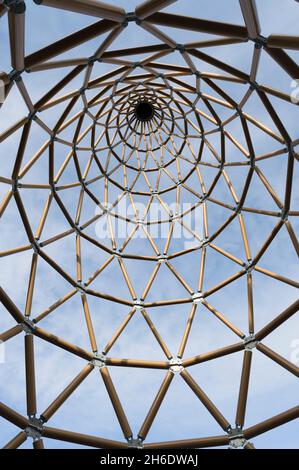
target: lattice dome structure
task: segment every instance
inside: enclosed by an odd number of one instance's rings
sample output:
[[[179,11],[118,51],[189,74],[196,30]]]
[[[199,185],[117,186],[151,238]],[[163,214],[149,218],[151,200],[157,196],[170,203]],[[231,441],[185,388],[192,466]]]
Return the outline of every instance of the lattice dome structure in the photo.
[[[297,90],[299,37],[274,31],[265,35],[259,9],[262,2],[251,0],[230,0],[241,20],[236,25],[221,17],[212,20],[205,0],[196,2],[168,0],[126,1],[105,3],[95,0],[1,0],[0,12],[11,64],[1,64],[2,103],[0,141],[1,289],[0,340],[5,360],[1,366],[1,440],[5,449],[80,446],[103,448],[180,448],[223,447],[251,449],[263,433],[282,432],[299,417],[297,380],[299,369],[288,344],[298,338],[297,257],[299,250],[296,235],[298,191],[298,107]],[[49,21],[53,38],[41,35]]]

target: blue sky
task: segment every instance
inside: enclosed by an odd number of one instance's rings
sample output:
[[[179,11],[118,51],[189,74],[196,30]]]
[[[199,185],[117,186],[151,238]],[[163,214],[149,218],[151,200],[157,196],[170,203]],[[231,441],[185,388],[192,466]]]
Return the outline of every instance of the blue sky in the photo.
[[[73,395],[58,411],[49,422],[50,426],[121,440],[122,434],[98,370],[94,370]],[[222,434],[221,430],[177,373],[149,433],[148,441],[171,440]],[[294,376],[258,352],[254,351],[246,419],[246,428],[298,404],[298,383]],[[242,352],[192,367],[189,371],[230,422],[234,422],[235,410],[242,364]],[[84,361],[37,338],[36,343],[36,376],[39,413],[49,404],[85,365]],[[115,367],[110,372],[135,435],[141,425],[166,372]],[[60,38],[95,22],[95,18],[38,6],[27,0],[26,39],[26,55]],[[23,348],[23,339],[21,334],[6,343],[6,362],[0,365],[0,400],[25,415],[26,405]],[[296,288],[254,271],[254,304],[256,332],[297,298]],[[237,342],[239,338],[199,304],[184,357],[189,357]],[[164,360],[163,354],[141,315],[138,311],[109,354],[114,357]],[[73,343],[90,350],[80,297],[76,295],[40,323],[41,327]],[[279,33],[298,34],[299,6],[292,0],[256,0],[263,34]],[[30,250],[0,259],[0,282],[20,309],[24,309],[32,254]],[[164,11],[233,23],[244,24],[238,0],[216,1],[180,0]],[[176,355],[191,307],[189,303],[148,309],[148,313],[172,353]],[[208,301],[239,328],[247,333],[247,297],[245,276],[209,297]],[[129,307],[89,295],[89,305],[99,349],[103,348],[129,311]],[[68,283],[40,258],[38,267],[32,312],[34,317],[72,289]],[[263,267],[292,279],[298,279],[298,266],[295,250],[284,226],[259,263]],[[28,243],[16,206],[12,200],[2,218],[0,251]],[[299,333],[299,316],[295,315],[265,340],[265,344],[289,360]],[[208,49],[204,52],[249,73],[254,44],[250,43]],[[257,447],[284,448],[298,447],[298,422],[292,422],[252,440]],[[256,253],[276,223],[276,218],[247,212],[244,216],[251,252]],[[43,72],[24,74],[23,79],[34,103],[72,68],[62,68]],[[291,93],[291,78],[263,51],[257,82]],[[204,290],[209,289],[238,270],[235,264],[209,248],[208,252]],[[188,297],[187,293],[163,265],[148,297],[148,301]],[[93,289],[130,299],[129,293],[115,260],[92,285]],[[259,166],[282,201],[285,187],[287,155],[260,161]],[[76,272],[74,235],[47,246],[44,250],[74,277]],[[27,113],[27,108],[15,86],[1,109],[0,133]],[[41,189],[22,189],[21,193],[32,227],[37,227],[49,191]],[[109,49],[160,43],[157,39],[134,24],[130,24]],[[217,245],[243,260],[245,256],[239,224],[235,221],[214,241]],[[198,281],[200,255],[198,251],[173,260],[173,264],[195,291]],[[271,96],[271,100],[293,140],[298,139],[298,107]],[[0,176],[10,177],[21,133],[20,129],[11,137],[0,144]],[[256,176],[247,195],[245,206],[278,211],[274,202]],[[139,298],[152,271],[151,263],[126,259],[126,267]],[[83,240],[84,266],[83,278],[87,279],[109,256]],[[274,131],[278,132],[258,97],[254,92],[243,109]],[[69,228],[59,208],[53,205],[42,237],[46,239]],[[280,149],[281,145],[253,126],[249,125],[257,155]],[[24,166],[48,137],[41,127],[33,123],[24,158]],[[0,20],[1,70],[10,71],[7,22],[5,17]],[[47,159],[42,156],[24,178],[24,183],[47,182]],[[67,58],[91,56],[106,36],[100,36],[61,56]],[[163,31],[184,43],[206,39],[210,35],[160,27]],[[211,233],[226,219],[228,212],[216,205],[208,204],[209,224]],[[227,172],[239,196],[247,174],[244,168],[228,167]],[[224,90],[240,102],[248,86],[227,83],[220,83]],[[51,129],[64,108],[63,104],[40,114],[41,118]],[[18,432],[15,427],[0,419],[0,444],[8,441]],[[232,198],[222,178],[212,196],[232,204]],[[227,130],[244,145],[244,138],[239,119],[227,124]],[[78,197],[78,189],[60,192],[66,207],[71,208]],[[13,320],[0,305],[0,332],[14,326]],[[243,157],[233,144],[227,141],[227,161],[240,161]],[[149,252],[148,241],[141,239],[128,246],[128,251]],[[91,79],[107,72],[115,66],[99,62],[94,68]],[[186,65],[178,51],[163,58],[161,62]],[[123,0],[110,2],[132,12],[139,1]],[[81,73],[60,94],[79,88],[82,84]],[[45,439],[46,447],[68,448],[75,445]],[[62,163],[68,149],[58,142],[56,149],[58,162]],[[193,58],[199,71],[218,72],[215,68]],[[82,219],[86,220],[94,214],[95,206],[86,202]],[[74,182],[74,169],[70,167],[61,180],[61,184]],[[184,248],[184,240],[174,240],[169,248],[172,253]],[[206,182],[216,173],[204,166],[201,171]],[[298,191],[294,184],[292,210],[298,208]],[[111,187],[109,195],[112,201],[119,196],[119,188]],[[103,194],[103,183],[92,186],[100,199]],[[232,112],[215,105],[223,120]],[[218,135],[210,137],[211,144],[220,151]],[[7,184],[0,182],[0,200],[8,190]],[[193,203],[195,198],[187,192],[182,196],[184,201]],[[205,146],[204,161],[211,162],[213,158]],[[187,184],[196,188],[197,180],[193,175]],[[173,201],[173,192],[164,197],[168,204]],[[287,51],[298,62],[299,52]],[[194,77],[184,77],[185,82],[194,84]],[[298,228],[296,217],[291,217],[293,228]],[[108,153],[104,150],[99,153],[105,162]],[[81,100],[74,108],[73,114],[82,106]],[[298,180],[298,167],[295,167],[294,181]],[[94,225],[86,232],[94,236]],[[157,239],[156,243],[163,246],[166,241]],[[212,94],[211,90],[203,85],[204,92]],[[31,448],[30,439],[22,447]],[[87,151],[79,157],[86,161]],[[194,137],[192,144],[197,147],[198,142]]]

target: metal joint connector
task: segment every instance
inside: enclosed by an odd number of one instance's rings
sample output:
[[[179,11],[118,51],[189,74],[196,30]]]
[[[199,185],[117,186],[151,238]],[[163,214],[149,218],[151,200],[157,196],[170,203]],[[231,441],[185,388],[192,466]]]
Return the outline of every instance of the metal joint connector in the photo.
[[[34,242],[32,242],[31,246],[34,252],[34,253],[38,254],[40,251],[41,247],[37,240],[35,238]]]
[[[24,332],[27,334],[32,334],[36,326],[34,322],[31,320],[27,318],[26,317],[22,323],[21,322],[21,327],[22,327]]]
[[[185,50],[186,50],[184,45],[182,44],[176,44],[174,50],[176,50],[180,52],[181,53],[185,52]]]
[[[136,15],[134,11],[133,12],[129,12],[127,13],[125,18],[124,23],[133,22],[134,22],[138,21],[138,17]]]
[[[192,295],[193,303],[197,304],[202,303],[203,299],[203,297],[202,292],[197,292]]]
[[[139,310],[142,310],[144,307],[144,302],[141,300],[134,300],[134,307]]]
[[[237,427],[238,428],[230,428],[228,432],[229,443],[229,447],[232,449],[236,449],[241,447],[243,448],[246,443],[246,439],[244,437],[244,433],[243,435],[242,429]]]
[[[26,10],[26,6],[25,1],[21,0],[4,0],[3,3],[6,7],[10,9],[16,14],[21,14],[25,13]]]
[[[249,335],[251,336],[245,337],[243,341],[245,350],[250,351],[254,349],[258,343],[254,335]]]
[[[170,364],[170,368],[168,369],[174,373],[181,372],[184,368],[182,364],[182,359],[178,357],[170,359],[169,364]]]
[[[141,438],[140,437],[136,438],[130,437],[128,440],[128,447],[130,448],[139,449],[143,449],[143,442]]]
[[[91,362],[95,367],[99,367],[100,368],[104,367],[106,363],[106,356],[103,354],[99,353],[95,353],[92,361]]]

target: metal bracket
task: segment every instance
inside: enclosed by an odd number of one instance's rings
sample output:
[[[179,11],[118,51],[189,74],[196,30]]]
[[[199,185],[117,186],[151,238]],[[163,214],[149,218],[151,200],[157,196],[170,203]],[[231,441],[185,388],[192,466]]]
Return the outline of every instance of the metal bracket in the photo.
[[[21,324],[22,327],[24,332],[27,334],[32,334],[36,326],[34,322],[31,320],[27,318],[25,318],[23,322]]]
[[[286,221],[288,220],[289,212],[283,209],[281,212],[281,217],[282,221]]]
[[[228,435],[229,441],[229,445],[230,449],[236,449],[241,447],[243,448],[246,443],[246,439],[245,439],[241,428],[234,428],[229,430]]]
[[[166,262],[168,260],[168,256],[164,254],[160,255],[158,257],[158,262],[161,263]]]
[[[82,282],[78,281],[76,284],[77,293],[78,292],[82,294],[84,294],[86,290],[86,286]]]
[[[37,111],[35,110],[29,113],[27,118],[29,122],[31,120],[36,120],[37,116],[35,115],[37,115]]]
[[[25,430],[27,437],[31,437],[34,441],[39,440],[41,439],[43,431],[43,427],[44,421],[41,419],[34,416],[30,416],[29,419],[29,425]]]
[[[250,351],[255,348],[258,343],[258,342],[253,334],[249,336],[244,338],[243,342],[244,344],[245,350]]]
[[[193,303],[197,304],[202,303],[203,299],[203,297],[202,292],[197,292],[192,295]]]
[[[141,438],[134,438],[132,437],[128,439],[128,447],[130,448],[139,449],[143,449],[143,442]]]
[[[180,52],[181,53],[185,52],[185,50],[186,50],[184,45],[182,44],[176,44],[174,50],[176,50]]]
[[[170,365],[170,370],[174,373],[181,372],[184,368],[182,364],[182,359],[178,357],[170,359],[169,363]]]
[[[8,8],[12,9],[15,14],[20,14],[25,13],[26,9],[26,5],[24,1],[22,0],[4,0],[3,4]]]
[[[255,41],[256,47],[260,47],[261,48],[266,46],[267,44],[267,38],[261,35],[260,35],[253,39],[254,43]]]
[[[101,368],[105,366],[106,362],[106,356],[103,354],[99,353],[95,353],[92,361],[90,362],[96,367],[97,367]]]
[[[135,13],[134,11],[126,13],[125,22],[134,22],[138,20],[138,18]]]
[[[144,302],[141,300],[134,300],[134,302],[133,302],[136,309],[141,310],[144,308]]]
[[[253,266],[252,262],[249,262],[244,265],[246,266],[244,266],[247,273],[251,273],[254,268],[254,264]]]
[[[34,252],[34,253],[38,254],[40,251],[41,247],[36,238],[31,244],[32,248]]]
[[[16,180],[12,180],[12,191],[14,195],[18,190],[20,187],[18,180],[19,179],[14,179]]]

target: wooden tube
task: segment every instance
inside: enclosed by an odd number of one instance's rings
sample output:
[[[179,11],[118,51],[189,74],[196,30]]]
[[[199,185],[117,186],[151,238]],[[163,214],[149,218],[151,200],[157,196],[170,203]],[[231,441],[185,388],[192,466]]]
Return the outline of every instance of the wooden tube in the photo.
[[[207,309],[211,312],[221,321],[236,334],[241,338],[245,338],[245,334],[234,325],[230,322],[218,311],[214,307],[204,300],[202,303]]]
[[[240,351],[245,348],[244,347],[244,343],[243,342],[239,342],[232,345],[221,348],[218,349],[213,351],[189,358],[190,359],[185,359],[182,364],[185,367],[187,367],[218,358],[236,352]]]
[[[163,340],[159,333],[156,329],[154,325],[146,311],[143,309],[142,308],[141,312],[147,323],[154,335],[164,353],[168,359],[171,359],[172,355],[167,346]]]
[[[20,445],[26,441],[27,437],[26,433],[23,431],[22,431],[19,433],[10,441],[2,448],[5,449],[16,449],[20,447]]]
[[[228,436],[224,435],[222,436],[216,436],[203,438],[182,440],[153,443],[145,444],[144,447],[146,449],[185,449],[200,448],[220,446],[224,446],[229,444],[229,440]]]
[[[243,241],[247,260],[251,260],[251,255],[248,241],[247,236],[247,234],[244,221],[242,214],[238,214],[238,217],[240,225]]]
[[[44,420],[47,422],[60,407],[70,396],[77,388],[90,373],[94,368],[93,364],[88,364],[70,383],[58,396],[47,408],[41,415]]]
[[[146,297],[154,281],[159,270],[161,266],[161,264],[159,263],[157,263],[146,286],[142,294],[141,299],[142,300],[144,300]]]
[[[255,334],[256,340],[260,341],[263,339],[288,319],[299,310],[299,300],[297,300],[292,304],[285,310],[279,315],[258,332]]]
[[[256,6],[255,0],[240,0],[240,4],[245,22],[248,32],[250,38],[256,38],[261,32],[261,27],[259,22],[258,13]]]
[[[244,262],[241,259],[237,258],[231,254],[227,252],[221,248],[211,243],[209,246],[216,251],[220,253],[224,256],[238,264],[242,266],[244,266]]]
[[[153,45],[141,47],[129,48],[121,49],[117,50],[107,51],[103,53],[102,58],[121,57],[121,56],[132,55],[141,53],[145,53],[160,52],[170,50],[170,47],[166,45],[162,44],[156,44],[158,45]]]
[[[249,81],[249,75],[231,66],[226,63],[212,57],[202,52],[195,49],[190,49],[188,52],[199,59],[225,71],[234,76],[246,81]]]
[[[126,268],[122,259],[123,258],[118,258],[118,261],[124,278],[130,293],[133,300],[137,299],[137,297],[133,286],[128,275]]]
[[[255,447],[252,443],[248,442],[244,445],[244,449],[250,449],[248,450],[255,449]]]
[[[30,274],[29,279],[27,295],[25,309],[25,316],[29,317],[31,313],[32,304],[34,288],[36,275],[38,257],[38,253],[33,253],[32,258]]]
[[[40,108],[44,105],[69,83],[70,82],[79,74],[86,68],[86,65],[78,65],[61,80],[51,89],[37,102],[35,103],[34,107],[36,110],[40,110]]]
[[[84,312],[87,326],[91,345],[93,352],[97,352],[97,345],[96,341],[92,322],[89,310],[87,298],[85,294],[81,294],[83,295],[81,296]]]
[[[23,322],[25,318],[17,307],[8,296],[4,290],[3,290],[0,285],[0,300],[4,306],[9,312],[15,320],[19,323]]]
[[[44,318],[61,305],[69,299],[74,295],[76,294],[77,290],[78,289],[73,289],[63,297],[57,301],[41,313],[41,314],[34,318],[34,322],[37,323],[43,319]]]
[[[198,284],[198,291],[201,292],[203,287],[204,273],[205,266],[206,252],[206,247],[203,247],[201,253],[201,257],[200,268]]]
[[[59,347],[86,360],[92,360],[93,358],[93,354],[87,351],[60,338],[38,327],[37,326],[34,330],[34,334],[42,339]]]
[[[141,25],[141,27],[156,37],[161,41],[166,44],[170,47],[175,47],[175,41],[170,38],[167,34],[163,32],[155,26],[147,22],[142,22]],[[151,72],[153,71],[151,70],[150,70]]]
[[[165,264],[168,268],[174,275],[183,286],[188,292],[191,296],[194,292],[194,291],[187,283],[183,278],[176,270],[167,260],[165,263]]]
[[[22,429],[25,429],[28,425],[29,423],[27,419],[9,407],[4,404],[4,403],[0,402],[0,416]]]
[[[125,10],[122,8],[114,6],[113,5],[96,0],[33,0],[37,4],[47,6],[60,9],[74,12],[87,15],[108,19],[114,21],[121,22],[125,20]]]
[[[76,281],[67,274],[57,263],[44,252],[41,250],[39,253],[40,256],[54,269],[63,277],[73,286],[76,287]]]
[[[25,2],[24,4],[24,8],[17,12],[16,13],[13,9],[9,9],[8,14],[9,31],[10,39],[11,60],[11,64],[14,69],[21,72],[24,68],[24,55],[25,47],[24,49],[25,41]]]
[[[113,366],[132,367],[142,368],[163,369],[168,369],[169,367],[169,363],[165,361],[166,362],[160,361],[148,361],[144,360],[126,359],[112,358],[108,357],[106,360],[106,364],[109,365]]]
[[[82,274],[81,255],[81,239],[79,234],[77,234],[76,237],[76,259],[77,277],[77,281],[80,282],[82,281]]]
[[[299,258],[299,244],[297,238],[290,221],[286,221],[285,224],[294,247]]]
[[[31,125],[32,121],[27,121],[24,125],[22,134],[19,146],[12,173],[12,179],[16,179],[19,177],[19,173],[22,162],[26,147],[31,127]]]
[[[147,18],[147,21],[152,23],[175,28],[185,29],[193,31],[202,32],[218,35],[226,37],[232,37],[240,39],[247,39],[247,29],[242,26],[232,24],[228,24],[214,21],[206,20],[199,19],[190,17],[171,14],[165,13],[156,13]]]
[[[134,307],[125,318],[124,320],[116,332],[111,339],[107,344],[103,350],[103,354],[107,354],[115,342],[118,338],[129,322],[133,316],[135,314],[136,310]]]
[[[27,413],[30,417],[36,415],[37,410],[36,399],[35,372],[34,351],[34,338],[32,334],[28,334],[24,336],[25,346],[25,355],[26,377],[26,386],[27,408]]]
[[[299,377],[299,367],[287,360],[263,344],[262,343],[258,343],[256,347],[260,351],[268,357],[284,368],[298,377]]]
[[[187,342],[196,311],[197,307],[197,304],[193,304],[186,326],[184,333],[179,349],[178,353],[178,357],[182,357],[184,353]]]
[[[46,202],[42,215],[38,228],[35,235],[35,237],[38,241],[40,239],[44,226],[46,220],[51,204],[53,198],[52,194],[50,194]]]
[[[15,201],[17,205],[23,224],[27,234],[28,238],[31,243],[34,243],[34,238],[30,224],[21,198],[18,191],[17,190],[14,194]]]
[[[229,423],[220,412],[217,408],[211,401],[204,392],[190,375],[186,370],[182,370],[181,375],[185,381],[193,391],[199,399],[207,409],[222,428],[226,432],[229,427]]]
[[[13,191],[11,190],[9,190],[6,194],[6,195],[3,200],[1,204],[0,205],[0,216],[1,218],[6,209],[13,195]]]
[[[128,439],[132,436],[132,431],[129,424],[126,416],[117,393],[113,383],[107,367],[101,367],[100,370],[101,375],[113,406],[125,438]]]
[[[25,57],[25,64],[26,68],[30,68],[35,66],[69,50],[112,29],[115,25],[115,23],[111,21],[107,20],[102,20],[98,22],[91,25],[45,47]]]
[[[19,333],[23,331],[23,329],[21,325],[17,325],[15,326],[1,334],[0,335],[0,342],[4,342],[19,334]]]
[[[249,272],[247,275],[247,287],[248,307],[248,319],[249,333],[252,334],[254,333],[254,317],[253,302],[253,298],[252,279],[252,274]]]
[[[252,263],[255,264],[256,264],[270,245],[273,240],[279,231],[283,224],[283,222],[281,219],[276,225],[258,252],[254,259]]]
[[[10,127],[0,134],[0,143],[5,140],[11,135],[14,133],[28,121],[27,117],[24,117],[15,123]]]
[[[245,417],[246,408],[248,392],[252,356],[252,352],[246,350],[244,353],[242,372],[240,385],[239,392],[238,402],[236,416],[236,425],[243,426]]]
[[[274,48],[266,46],[265,49],[268,54],[272,57],[272,59],[276,61],[280,67],[284,69],[292,78],[296,80],[298,78],[299,74],[299,68],[295,61],[282,49],[278,48]]]
[[[35,440],[33,443],[33,448],[37,450],[41,450],[44,449],[44,444],[42,439],[37,439],[39,440]]]
[[[0,19],[7,11],[6,5],[5,7],[3,4],[2,4],[0,4]]]
[[[155,418],[162,403],[164,399],[168,389],[174,376],[173,372],[168,371],[157,394],[151,407],[137,435],[143,440],[145,439]]]
[[[225,286],[244,275],[246,271],[244,270],[242,270],[231,276],[222,282],[218,284],[212,288],[205,292],[204,291],[203,297],[206,297],[212,294],[220,289]]]
[[[299,283],[294,280],[290,279],[273,272],[259,266],[255,266],[254,268],[255,270],[268,276],[290,285],[294,287],[299,288]]]
[[[276,427],[291,421],[299,417],[299,406],[295,406],[295,407],[288,410],[277,415],[273,417],[248,428],[244,430],[244,438],[249,439],[255,437]]]
[[[142,20],[155,13],[159,11],[176,2],[178,0],[147,0],[135,8],[135,12],[138,19]]]
[[[272,48],[290,49],[299,50],[299,36],[294,36],[282,35],[272,34],[268,37],[267,41],[267,45]]]
[[[98,448],[103,448],[107,449],[116,448],[120,448],[122,449],[127,448],[127,443],[110,440],[105,439],[89,435],[72,432],[55,428],[45,427],[43,433],[44,437],[78,444]]]

